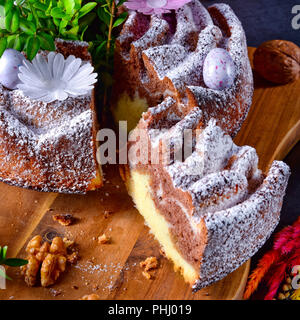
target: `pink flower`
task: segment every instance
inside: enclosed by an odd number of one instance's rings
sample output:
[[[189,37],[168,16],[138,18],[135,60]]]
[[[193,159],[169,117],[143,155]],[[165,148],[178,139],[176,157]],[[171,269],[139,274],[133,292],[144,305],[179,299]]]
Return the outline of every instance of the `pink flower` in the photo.
[[[191,1],[192,0],[129,0],[125,2],[126,7],[133,10],[136,10],[141,13],[150,15],[151,14],[157,14],[166,13],[170,12],[171,9],[178,9],[184,5],[185,4]]]

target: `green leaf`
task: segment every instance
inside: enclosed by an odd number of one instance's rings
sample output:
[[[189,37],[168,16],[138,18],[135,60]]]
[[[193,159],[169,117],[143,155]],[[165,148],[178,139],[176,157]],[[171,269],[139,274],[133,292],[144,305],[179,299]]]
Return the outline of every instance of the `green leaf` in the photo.
[[[22,51],[23,47],[23,36],[19,35],[17,35],[14,42],[13,49],[17,50],[18,51]]]
[[[7,48],[13,48],[14,46],[17,35],[11,35],[7,36]]]
[[[6,256],[8,248],[9,247],[5,246],[2,248],[1,258],[4,259],[6,259]]]
[[[105,47],[107,43],[107,40],[105,40],[97,47],[96,51],[96,55],[100,55],[98,54],[101,53],[101,52]]]
[[[72,28],[64,33],[66,35],[69,37],[71,38],[69,39],[73,39],[74,37],[78,39],[79,26],[76,26]]]
[[[126,12],[122,12],[124,13],[121,13],[115,21],[113,25],[113,29],[114,28],[120,25],[127,19],[128,15],[128,13]]]
[[[62,33],[63,33],[63,31],[66,27],[68,24],[68,20],[63,19],[60,21],[59,28],[59,32]]]
[[[45,13],[45,12],[38,10],[36,12],[38,18],[47,19],[48,17]],[[41,20],[40,21],[41,23]]]
[[[48,6],[40,2],[35,2],[33,5],[33,7],[40,10],[44,12],[46,12],[48,8]]]
[[[97,11],[98,16],[102,22],[103,21],[108,27],[110,23],[110,15],[106,13],[104,9],[101,7],[99,7]]]
[[[66,15],[66,14],[61,8],[55,7],[57,8],[53,8],[51,11],[51,15],[53,18],[60,19],[64,18]]]
[[[79,22],[80,30],[82,30],[86,28],[86,26],[90,26],[97,16],[95,12],[90,12],[90,13],[86,15],[82,18],[81,18]],[[95,36],[93,32],[93,37]],[[96,36],[97,38],[97,33]]]
[[[33,35],[36,31],[36,27],[34,23],[30,21],[25,20],[24,18],[20,18],[20,29],[25,33],[29,35]]]
[[[35,57],[37,53],[40,48],[40,41],[37,37],[31,36],[30,38],[29,36],[26,42],[26,54],[29,61],[30,59],[30,61]]]
[[[8,280],[13,280],[11,278],[6,275],[6,274],[2,269],[1,267],[0,269],[0,277],[6,278]]]
[[[89,26],[87,26],[89,25],[85,26],[81,32],[80,39],[82,42],[84,39],[84,35]]]
[[[4,261],[4,264],[11,267],[17,267],[22,266],[28,264],[28,261],[27,260],[14,258],[9,258]]]
[[[11,31],[11,24],[13,16],[13,12],[11,9],[5,16],[5,26],[6,30]]]
[[[83,17],[85,15],[94,9],[97,5],[97,3],[95,2],[90,2],[86,4],[79,10],[79,18]]]
[[[11,32],[14,33],[19,29],[20,22],[19,19],[19,12],[16,10],[15,10],[12,17],[11,26]]]
[[[49,51],[55,51],[55,43],[53,38],[50,34],[43,32],[39,32],[37,35],[40,41],[40,45],[41,49]]]
[[[56,27],[54,23],[51,19],[47,19],[46,22],[47,29],[51,30],[53,33],[56,33]]]
[[[55,25],[55,26],[59,27],[61,20],[56,18],[53,18],[53,22]]]
[[[14,4],[14,0],[5,0],[4,11],[5,9],[5,17],[12,9]]]
[[[67,14],[69,14],[73,13],[73,12],[75,5],[75,1],[73,0],[62,0],[63,4]]]

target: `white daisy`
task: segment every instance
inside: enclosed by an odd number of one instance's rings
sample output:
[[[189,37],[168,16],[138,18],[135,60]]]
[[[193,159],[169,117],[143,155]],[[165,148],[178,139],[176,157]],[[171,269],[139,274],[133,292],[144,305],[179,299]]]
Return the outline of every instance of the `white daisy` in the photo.
[[[32,99],[42,101],[46,103],[52,102],[56,100],[62,101],[69,97],[74,97],[87,94],[89,92],[94,88],[94,85],[97,81],[97,74],[93,73],[94,69],[90,63],[83,63],[82,60],[71,55],[66,60],[61,53],[50,52],[47,57],[43,56],[42,54],[38,54],[31,63],[28,60],[23,62],[24,66],[20,66],[18,75],[21,82],[17,87],[27,96]]]

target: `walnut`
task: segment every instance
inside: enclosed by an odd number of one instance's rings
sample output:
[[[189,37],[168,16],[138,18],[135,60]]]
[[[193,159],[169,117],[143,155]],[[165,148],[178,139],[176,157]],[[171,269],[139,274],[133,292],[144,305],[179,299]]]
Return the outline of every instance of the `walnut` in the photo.
[[[100,300],[100,296],[96,294],[89,294],[91,295],[86,295],[84,296],[80,299],[78,300]]]
[[[62,238],[58,237],[55,237],[52,241],[49,252],[54,254],[61,255],[66,255],[66,248]]]
[[[68,226],[74,223],[74,217],[70,214],[56,214],[52,216],[53,220],[58,222],[62,225],[64,226]]]
[[[40,272],[41,274],[41,284],[43,287],[47,287],[54,284],[62,272],[64,272],[66,267],[66,262],[67,260],[65,256],[57,255],[49,253],[46,257],[42,264]]]
[[[272,82],[280,84],[285,84],[296,80],[300,78],[300,49],[297,45],[293,43],[288,41],[278,40],[272,40],[264,43],[258,47],[254,54],[254,69],[264,78]]]
[[[30,240],[26,248],[26,252],[29,254],[35,255],[40,250],[42,243],[42,237],[38,235],[39,236],[36,236]]]
[[[29,286],[34,286],[36,283],[39,270],[41,262],[37,260],[34,256],[29,256],[27,260],[28,260],[28,264],[21,267],[21,272],[24,276],[26,284]]]
[[[65,271],[66,267],[67,257],[67,252],[65,244],[63,240],[59,237],[55,237],[52,241],[51,245],[47,242],[42,243],[42,236],[36,236],[27,244],[26,252],[29,254],[27,259],[29,263],[21,268],[21,271],[25,278],[25,282],[26,282],[28,286],[33,286],[37,284],[38,280],[38,276],[40,273],[40,281],[42,286],[45,287],[49,286],[55,283],[61,273]]]

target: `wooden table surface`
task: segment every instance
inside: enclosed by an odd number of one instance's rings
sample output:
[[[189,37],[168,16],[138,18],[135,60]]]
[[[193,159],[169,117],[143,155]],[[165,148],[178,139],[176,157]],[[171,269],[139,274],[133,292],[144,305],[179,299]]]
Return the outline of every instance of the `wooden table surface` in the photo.
[[[24,248],[29,240],[36,234],[41,234],[46,240],[56,235],[65,236],[75,241],[79,247],[81,259],[77,264],[68,268],[55,285],[49,288],[34,287],[29,289],[20,275],[19,270],[10,268],[8,273],[14,281],[7,281],[7,290],[0,290],[0,299],[77,299],[86,294],[96,293],[103,299],[236,299],[241,297],[249,270],[248,262],[224,279],[194,294],[179,274],[174,272],[172,264],[160,255],[158,244],[149,233],[142,218],[134,207],[119,176],[117,166],[104,166],[106,180],[104,187],[98,191],[89,193],[85,196],[75,195],[63,195],[40,193],[0,184],[0,244],[9,246],[8,255],[24,257]],[[299,139],[300,133],[300,99],[299,94],[300,82],[284,86],[273,86],[256,77],[256,86],[252,106],[249,115],[235,141],[240,145],[247,144],[256,147],[260,160],[260,167],[265,170],[273,159],[282,159]],[[153,280],[145,280],[138,263],[150,255],[158,257],[160,265]],[[77,223],[65,228],[52,220],[52,215],[56,213],[72,213],[77,219]],[[111,244],[99,245],[95,239],[103,233],[112,238]],[[104,214],[106,210],[113,212],[106,218]],[[254,49],[249,49],[251,58]]]

